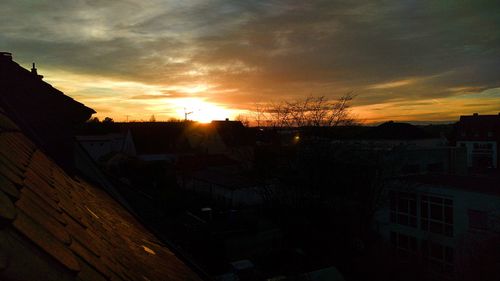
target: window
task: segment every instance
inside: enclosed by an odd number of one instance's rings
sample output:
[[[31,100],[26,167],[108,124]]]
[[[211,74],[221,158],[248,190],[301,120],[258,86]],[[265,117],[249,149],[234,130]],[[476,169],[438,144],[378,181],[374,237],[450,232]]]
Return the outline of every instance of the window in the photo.
[[[449,199],[432,196],[421,196],[421,229],[433,233],[442,234],[451,237],[453,236],[453,201]]]
[[[390,222],[413,227],[417,227],[417,221],[416,214],[417,216],[416,206],[417,206],[415,193],[390,191],[389,195],[390,197]]]
[[[488,227],[488,217],[486,212],[477,210],[473,210],[469,209],[468,212],[469,224],[469,228],[473,229],[482,230],[486,230]]]
[[[454,265],[453,267],[455,256],[454,249],[450,247],[442,245],[438,243],[431,241],[425,240],[421,240],[421,249],[422,257],[429,270],[433,273],[442,274],[448,276],[453,273],[454,269]]]
[[[416,238],[412,236],[406,235],[396,232],[391,232],[391,242],[396,252],[398,258],[400,258],[400,261],[408,261],[412,259],[416,258],[417,248],[417,242]]]

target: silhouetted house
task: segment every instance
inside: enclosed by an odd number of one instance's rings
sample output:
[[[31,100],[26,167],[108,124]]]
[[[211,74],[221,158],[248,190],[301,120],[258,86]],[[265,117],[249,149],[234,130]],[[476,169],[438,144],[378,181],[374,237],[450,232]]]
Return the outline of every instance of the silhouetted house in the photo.
[[[91,110],[82,106],[41,81],[35,82],[31,74],[12,62],[8,56],[2,53],[0,82],[2,87],[0,111],[0,279],[21,281],[42,280],[73,280],[88,281],[111,280],[199,280],[198,276],[130,214],[123,206],[118,203],[105,191],[87,182],[82,177],[69,175],[52,159],[51,148],[46,142],[50,140],[64,144],[72,127],[90,116]],[[29,100],[23,103],[18,99],[33,97],[33,101],[45,105],[37,108]],[[67,160],[65,147],[53,154]],[[63,131],[50,135],[60,125]],[[13,92],[20,97],[9,97]],[[68,112],[68,107],[76,112]],[[73,154],[72,150],[66,153]]]
[[[130,131],[125,132],[127,133],[113,133],[101,135],[81,135],[76,136],[76,139],[82,146],[92,158],[95,161],[99,161],[100,158],[114,153],[123,153],[130,156],[136,156],[136,152],[135,147]]]
[[[130,130],[124,128],[120,128],[119,123],[109,122],[101,122],[90,120],[82,125],[78,130],[76,134],[76,139],[84,150],[94,161],[99,161],[111,157],[116,154],[120,154],[126,156],[136,156],[135,144],[134,144]]]
[[[186,129],[191,126],[191,122],[131,122],[129,123],[119,123],[120,128],[123,130],[130,130],[137,156],[144,161],[158,161],[175,162],[178,156],[178,155],[191,152],[191,147],[186,136]]]
[[[196,193],[210,197],[214,202],[223,204],[227,206],[236,207],[261,205],[263,201],[260,194],[262,186],[249,178],[238,174],[225,172],[224,170],[212,169],[207,169],[195,172],[190,177],[185,180],[183,187]]]
[[[252,146],[255,142],[255,138],[251,131],[244,126],[241,121],[236,121],[224,120],[222,121],[216,120],[211,122],[211,124],[215,129],[219,135],[222,139],[224,143],[228,148],[246,146]]]
[[[222,140],[226,150],[223,153],[229,157],[238,161],[247,167],[252,167],[254,156],[254,148],[256,141],[255,131],[244,126],[241,121],[232,121],[226,120],[224,121],[212,121],[211,123]]]
[[[262,199],[259,193],[262,184],[245,176],[241,172],[241,163],[230,158],[222,154],[202,154],[198,155],[185,156],[179,159],[177,166],[179,172],[178,181],[180,186],[185,189],[200,195],[207,197],[215,203],[232,207],[258,205],[262,203]]]
[[[88,120],[95,111],[72,99],[42,80],[34,68],[31,72],[14,62],[10,53],[2,52],[0,56],[0,105],[15,123],[19,125],[23,132],[59,164],[69,171],[74,168],[73,162],[74,136],[76,126]]]
[[[497,115],[480,115],[476,113],[471,116],[461,116],[459,121],[455,127],[455,133],[453,139],[457,146],[465,147],[467,151],[467,155],[468,167],[473,168],[498,168],[500,136],[500,113]]]
[[[488,244],[491,239],[500,239],[500,179],[493,177],[461,176],[452,175],[419,175],[404,177],[394,180],[387,192],[387,205],[378,212],[376,228],[392,246],[396,260],[394,267],[403,264],[427,275],[419,277],[423,280],[428,277],[438,280],[455,280],[472,273],[465,280],[474,280],[480,275],[477,263],[498,262],[500,255],[484,256],[484,248],[497,247],[498,244]]]

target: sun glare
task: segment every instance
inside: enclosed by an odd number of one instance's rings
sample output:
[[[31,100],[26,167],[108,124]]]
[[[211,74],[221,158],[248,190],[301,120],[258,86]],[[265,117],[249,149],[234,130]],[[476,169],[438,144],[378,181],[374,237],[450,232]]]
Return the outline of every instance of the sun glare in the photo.
[[[222,106],[207,102],[202,99],[198,98],[185,98],[183,99],[178,99],[172,102],[176,108],[175,110],[177,114],[183,118],[185,117],[189,120],[197,121],[203,123],[208,123],[214,120],[223,120],[226,118],[231,118],[234,114],[233,110],[228,109]]]

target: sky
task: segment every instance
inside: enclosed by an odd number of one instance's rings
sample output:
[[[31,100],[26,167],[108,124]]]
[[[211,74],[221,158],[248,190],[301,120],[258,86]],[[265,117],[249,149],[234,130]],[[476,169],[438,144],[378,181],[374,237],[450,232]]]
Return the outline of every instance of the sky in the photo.
[[[109,116],[116,120],[148,120],[153,113],[157,121],[184,117],[184,112],[190,112],[189,118],[201,121],[234,117],[239,114],[247,114],[259,104],[300,98],[312,95],[335,99],[352,91],[355,95],[352,111],[360,121],[369,123],[387,120],[414,121],[438,121],[457,120],[461,114],[497,114],[500,110],[500,0],[384,0],[372,1],[333,0],[327,1],[281,0],[199,0],[2,0],[0,12],[0,51],[13,52],[14,60],[29,69],[34,61],[45,80],[75,99],[96,110],[98,118]]]

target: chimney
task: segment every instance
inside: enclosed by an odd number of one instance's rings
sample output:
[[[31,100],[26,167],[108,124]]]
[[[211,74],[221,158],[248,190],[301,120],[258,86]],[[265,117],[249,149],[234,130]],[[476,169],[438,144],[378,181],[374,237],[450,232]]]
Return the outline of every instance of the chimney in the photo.
[[[225,121],[229,121],[229,118],[225,118]]]
[[[474,118],[475,117],[479,116],[479,114],[477,113],[473,113]]]
[[[44,78],[43,77],[43,75],[38,75],[36,67],[34,62],[33,61],[31,72],[34,76],[36,76],[40,79]]]
[[[35,65],[34,61],[32,65],[31,73],[35,75],[38,75],[37,70],[35,66]]]

